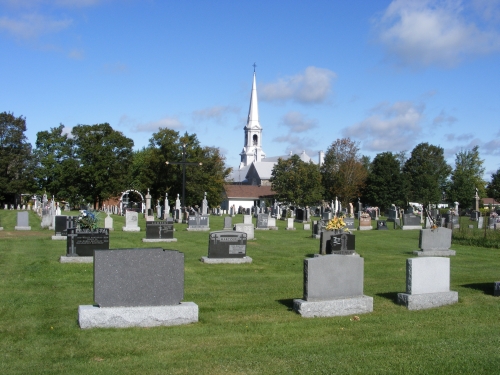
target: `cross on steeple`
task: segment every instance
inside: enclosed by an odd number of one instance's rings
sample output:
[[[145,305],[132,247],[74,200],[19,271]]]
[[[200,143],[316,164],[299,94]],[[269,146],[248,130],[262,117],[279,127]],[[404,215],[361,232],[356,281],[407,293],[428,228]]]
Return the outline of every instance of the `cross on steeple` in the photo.
[[[254,63],[252,66],[254,67],[254,73],[255,71],[256,66],[257,66],[255,62]]]

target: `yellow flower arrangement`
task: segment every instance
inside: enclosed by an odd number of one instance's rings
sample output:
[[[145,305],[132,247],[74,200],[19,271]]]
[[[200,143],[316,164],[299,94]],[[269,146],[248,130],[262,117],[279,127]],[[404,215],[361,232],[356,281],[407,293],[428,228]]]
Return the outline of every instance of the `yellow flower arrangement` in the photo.
[[[344,232],[349,232],[349,229],[347,228],[345,223],[343,217],[337,217],[335,216],[329,221],[325,227],[326,231],[340,230],[344,230]]]

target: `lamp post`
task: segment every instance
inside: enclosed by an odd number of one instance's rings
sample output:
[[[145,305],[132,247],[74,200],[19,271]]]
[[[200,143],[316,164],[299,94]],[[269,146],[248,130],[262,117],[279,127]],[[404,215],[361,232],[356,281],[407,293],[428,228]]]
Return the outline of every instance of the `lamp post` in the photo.
[[[182,165],[183,180],[182,191],[182,207],[185,208],[185,189],[186,173],[185,175],[186,169],[186,165],[195,165],[202,166],[202,162],[195,163],[197,162],[186,162],[186,144],[182,144],[183,151],[182,152],[182,161],[180,162],[172,162],[166,161],[165,164],[168,165],[172,164],[173,165]]]

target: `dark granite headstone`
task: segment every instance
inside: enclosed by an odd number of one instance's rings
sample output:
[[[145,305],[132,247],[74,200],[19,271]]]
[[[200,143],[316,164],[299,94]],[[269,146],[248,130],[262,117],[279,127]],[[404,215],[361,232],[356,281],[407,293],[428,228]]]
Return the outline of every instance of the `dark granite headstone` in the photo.
[[[184,254],[175,250],[165,250],[161,248],[143,248],[139,249],[130,249],[96,250],[94,257],[94,302],[102,307],[164,306],[169,305],[178,305],[184,297]]]
[[[268,221],[269,217],[268,214],[258,214],[257,221],[257,228],[268,228]]]
[[[100,228],[93,230],[85,229],[67,228],[67,256],[93,256],[95,250],[105,250],[109,249],[109,229],[105,228]]]
[[[303,221],[305,220],[304,215],[304,210],[299,208],[297,208],[296,211],[296,215],[295,219],[299,221]]]
[[[351,230],[355,230],[355,223],[354,218],[344,218],[344,221],[346,225],[347,229]]]
[[[355,253],[355,235],[348,233],[337,234],[331,235],[331,239],[329,244],[329,248],[327,248],[327,254],[347,255],[351,255]]]
[[[147,221],[146,224],[146,239],[173,239],[174,228],[173,223],[168,222],[164,221]]]
[[[410,214],[404,214],[403,217],[403,225],[408,226],[421,226],[421,220],[420,216],[418,216],[412,213],[408,213]]]
[[[58,236],[66,236],[67,234],[67,229],[72,228],[76,228],[77,226],[77,221],[78,217],[76,216],[62,216],[57,215],[59,216],[55,216],[55,235]]]
[[[377,230],[388,230],[388,228],[385,220],[378,220],[377,223]]]
[[[245,232],[229,231],[215,231],[217,232],[210,232],[209,239],[208,258],[242,258],[246,256],[247,235]]]

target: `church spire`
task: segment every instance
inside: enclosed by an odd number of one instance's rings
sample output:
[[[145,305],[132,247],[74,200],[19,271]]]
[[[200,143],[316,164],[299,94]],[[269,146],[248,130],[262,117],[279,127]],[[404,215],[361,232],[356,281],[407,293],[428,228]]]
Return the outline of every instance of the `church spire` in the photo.
[[[248,116],[246,127],[246,129],[256,128],[261,128],[259,121],[258,104],[257,91],[256,86],[256,82],[255,63],[254,68],[253,81],[250,102]]]
[[[259,121],[258,102],[256,84],[256,76],[255,69],[256,65],[254,64],[253,80],[250,101],[247,123],[244,128],[245,137],[245,141],[243,149],[241,153],[240,152],[241,158],[240,168],[249,165],[253,162],[260,162],[265,158],[265,154],[262,149],[262,128]]]

